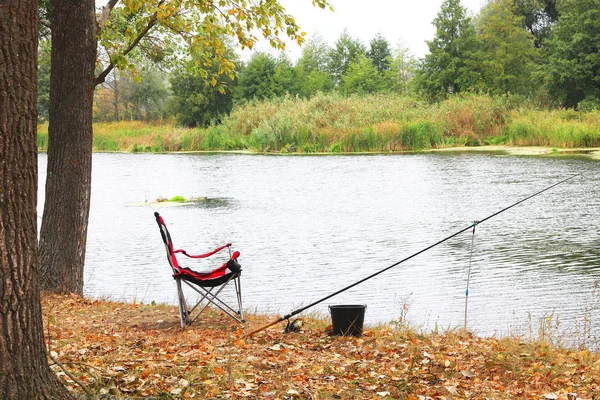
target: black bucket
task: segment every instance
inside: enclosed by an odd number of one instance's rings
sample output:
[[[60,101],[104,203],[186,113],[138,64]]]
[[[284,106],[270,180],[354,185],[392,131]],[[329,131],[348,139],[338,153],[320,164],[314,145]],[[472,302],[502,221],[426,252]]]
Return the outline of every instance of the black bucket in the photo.
[[[366,305],[329,305],[332,320],[333,334],[335,335],[354,336],[358,337],[362,335],[365,311],[366,309]]]

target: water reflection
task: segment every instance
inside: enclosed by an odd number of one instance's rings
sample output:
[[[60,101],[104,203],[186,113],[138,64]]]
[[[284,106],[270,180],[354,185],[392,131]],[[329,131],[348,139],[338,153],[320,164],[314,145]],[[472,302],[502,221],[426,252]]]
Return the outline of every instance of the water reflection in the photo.
[[[244,301],[248,309],[269,312],[286,312],[311,302],[383,268],[567,176],[586,171],[582,177],[571,180],[478,226],[474,238],[469,298],[469,328],[481,334],[530,332],[532,318],[554,313],[566,329],[581,323],[594,296],[594,282],[600,278],[600,196],[598,163],[579,159],[506,157],[495,154],[462,154],[458,153],[341,157],[288,157],[253,155],[188,155],[94,154],[92,200],[85,277],[85,294],[140,301],[175,302],[175,290],[151,207],[131,207],[127,204],[180,195],[184,197],[205,196],[207,201],[159,210],[168,224],[176,247],[200,254],[229,241],[242,253]],[[316,311],[327,313],[327,304],[368,304],[366,322],[388,321],[398,318],[408,303],[408,319],[425,328],[461,326],[463,320],[465,290],[472,238],[469,231],[317,307]],[[45,171],[46,155],[39,156],[41,172]],[[43,193],[38,204],[42,210]]]

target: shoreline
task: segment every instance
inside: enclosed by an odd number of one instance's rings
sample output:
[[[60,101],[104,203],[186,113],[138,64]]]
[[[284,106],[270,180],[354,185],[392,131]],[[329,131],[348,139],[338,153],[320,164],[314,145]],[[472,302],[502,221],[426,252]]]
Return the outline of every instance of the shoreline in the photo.
[[[600,147],[582,148],[562,148],[537,146],[485,145],[487,146],[468,146],[436,148],[410,151],[392,152],[309,152],[305,153],[293,152],[263,152],[248,150],[206,150],[184,151],[148,152],[114,151],[102,151],[94,150],[93,153],[124,154],[201,154],[207,155],[214,154],[264,155],[283,156],[340,156],[383,155],[419,154],[428,153],[495,153],[500,155],[513,156],[544,157],[579,157],[588,158],[594,160],[600,160]],[[42,150],[38,149],[38,153],[47,153],[47,150]]]

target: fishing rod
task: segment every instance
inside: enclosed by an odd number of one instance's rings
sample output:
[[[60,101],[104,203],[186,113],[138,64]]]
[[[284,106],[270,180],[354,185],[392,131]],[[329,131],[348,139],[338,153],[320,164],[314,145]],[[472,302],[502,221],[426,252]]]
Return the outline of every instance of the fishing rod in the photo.
[[[383,273],[449,240],[471,229],[473,229],[478,225],[520,204],[551,189],[576,177],[583,174],[579,173],[562,180],[519,201],[494,213],[479,221],[475,221],[470,225],[447,237],[393,264],[370,275],[335,292],[305,306],[291,312],[249,333],[245,334],[242,338],[249,337],[283,321],[288,320],[292,317],[306,310],[358,285]]]

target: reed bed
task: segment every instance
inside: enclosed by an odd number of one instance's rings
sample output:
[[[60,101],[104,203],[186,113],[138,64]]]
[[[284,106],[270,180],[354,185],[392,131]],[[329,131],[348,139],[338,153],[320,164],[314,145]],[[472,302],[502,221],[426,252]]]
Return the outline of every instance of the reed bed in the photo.
[[[247,150],[260,152],[307,153],[399,152],[448,147],[489,145],[544,146],[566,148],[600,146],[600,112],[579,112],[572,110],[536,110],[530,106],[516,103],[507,98],[482,95],[455,96],[443,102],[431,104],[406,96],[376,94],[376,95],[346,97],[333,93],[318,94],[310,99],[287,97],[238,105],[221,125],[204,128],[182,128],[169,123],[151,124],[135,121],[94,124],[94,151],[158,152],[187,151]],[[38,135],[38,149],[47,150],[47,125],[40,125]]]

